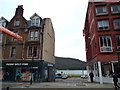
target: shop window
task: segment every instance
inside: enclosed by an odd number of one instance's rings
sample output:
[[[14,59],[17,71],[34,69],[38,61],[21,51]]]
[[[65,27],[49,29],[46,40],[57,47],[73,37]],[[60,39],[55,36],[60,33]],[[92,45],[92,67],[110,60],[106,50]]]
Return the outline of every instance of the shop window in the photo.
[[[37,57],[37,47],[35,46],[33,47],[29,47],[28,50],[28,57],[33,57],[31,56]]]
[[[111,38],[110,36],[101,36],[99,37],[100,45],[100,52],[112,52],[113,51],[112,47],[112,43]]]
[[[112,67],[111,63],[107,62],[102,62],[102,67],[101,65],[102,71],[102,75],[105,77],[110,77],[111,76],[113,71],[112,72]]]
[[[96,6],[95,10],[96,8],[96,15],[103,15],[108,14],[107,9],[107,7],[105,6]]]
[[[114,29],[120,29],[120,19],[114,19],[113,24],[114,22]]]
[[[109,28],[109,24],[108,20],[101,20],[97,22],[98,26],[98,30],[108,30]]]
[[[16,57],[16,47],[12,47],[11,52],[11,57]]]
[[[30,34],[30,40],[38,40],[39,32],[37,31],[31,31]]]
[[[112,13],[120,13],[120,5],[112,5],[111,8]]]

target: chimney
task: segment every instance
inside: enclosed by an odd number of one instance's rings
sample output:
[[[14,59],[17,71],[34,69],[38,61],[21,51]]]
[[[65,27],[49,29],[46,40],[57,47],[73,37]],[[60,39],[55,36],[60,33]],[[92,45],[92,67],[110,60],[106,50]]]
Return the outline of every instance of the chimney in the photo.
[[[23,16],[23,12],[24,8],[23,10],[23,5],[19,5],[16,9],[15,15],[19,15]]]

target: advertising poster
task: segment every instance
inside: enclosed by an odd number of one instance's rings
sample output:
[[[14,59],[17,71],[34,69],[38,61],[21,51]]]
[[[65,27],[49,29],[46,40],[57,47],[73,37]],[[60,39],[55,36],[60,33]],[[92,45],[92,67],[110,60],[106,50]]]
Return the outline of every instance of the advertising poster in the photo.
[[[30,81],[31,79],[31,73],[29,72],[24,72],[26,73],[22,73],[21,80],[22,81]]]

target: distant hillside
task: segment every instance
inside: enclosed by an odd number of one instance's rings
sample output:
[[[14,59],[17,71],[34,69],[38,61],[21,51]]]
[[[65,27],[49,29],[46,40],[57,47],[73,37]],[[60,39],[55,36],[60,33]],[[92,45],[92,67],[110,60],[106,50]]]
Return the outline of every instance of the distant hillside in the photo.
[[[81,70],[86,69],[86,62],[82,61],[78,59],[70,58],[59,57],[55,57],[56,63],[56,69],[61,70]]]

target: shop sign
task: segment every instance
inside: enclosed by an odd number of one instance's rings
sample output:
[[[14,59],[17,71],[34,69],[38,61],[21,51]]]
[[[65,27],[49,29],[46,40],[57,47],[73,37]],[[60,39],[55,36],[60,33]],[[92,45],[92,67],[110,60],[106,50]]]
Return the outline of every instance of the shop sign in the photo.
[[[28,66],[28,63],[6,63],[6,66]]]
[[[47,65],[53,67],[53,64],[49,64]]]

